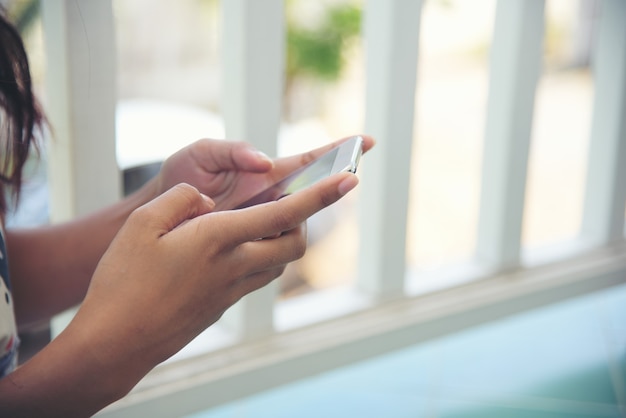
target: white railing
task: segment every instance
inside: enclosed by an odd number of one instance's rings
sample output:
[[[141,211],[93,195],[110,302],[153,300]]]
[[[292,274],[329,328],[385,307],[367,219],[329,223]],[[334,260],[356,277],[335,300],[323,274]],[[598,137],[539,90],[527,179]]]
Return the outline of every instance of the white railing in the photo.
[[[360,201],[361,213],[359,273],[355,287],[330,303],[345,304],[344,315],[304,327],[278,332],[276,322],[276,288],[271,285],[243,299],[207,338],[224,339],[222,347],[157,368],[128,397],[104,411],[101,416],[175,416],[203,409],[319,372],[496,318],[626,281],[626,253],[624,243],[624,220],[626,189],[626,1],[603,0],[594,61],[595,96],[580,251],[543,266],[526,266],[521,255],[521,231],[535,91],[541,71],[545,1],[541,0],[498,1],[491,52],[489,93],[484,147],[480,215],[477,238],[476,264],[481,267],[476,279],[457,287],[419,295],[408,294],[406,251],[410,160],[413,142],[414,108],[422,0],[365,0],[364,41],[366,56],[366,132],[376,137],[379,143],[364,165]],[[117,199],[121,190],[114,149],[115,66],[112,2],[80,0],[46,0],[43,5],[51,93],[48,108],[58,136],[51,155],[52,220],[67,219]],[[284,29],[282,0],[230,0],[222,2],[223,19],[224,113],[227,137],[248,138],[269,154],[275,153],[281,106]]]
[[[49,149],[50,168],[51,220],[57,222],[86,213],[118,199],[121,194],[121,181],[117,166],[115,150],[116,56],[112,6],[110,2],[75,2],[54,0],[42,3],[47,59],[46,83],[49,97],[46,108],[55,130],[55,141]]]

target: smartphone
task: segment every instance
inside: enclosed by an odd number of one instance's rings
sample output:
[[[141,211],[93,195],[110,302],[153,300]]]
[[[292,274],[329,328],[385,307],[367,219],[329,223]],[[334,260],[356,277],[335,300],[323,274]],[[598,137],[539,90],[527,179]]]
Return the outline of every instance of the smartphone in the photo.
[[[362,152],[362,147],[363,139],[359,136],[354,136],[330,150],[316,159],[298,168],[273,185],[257,194],[243,203],[237,206],[237,209],[243,208],[279,199],[285,196],[306,188],[331,175],[342,172],[349,172],[356,173]]]

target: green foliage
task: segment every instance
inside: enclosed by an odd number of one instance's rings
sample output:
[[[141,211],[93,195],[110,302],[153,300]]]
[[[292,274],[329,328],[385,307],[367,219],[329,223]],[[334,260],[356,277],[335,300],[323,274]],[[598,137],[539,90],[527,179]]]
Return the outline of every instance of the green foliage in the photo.
[[[317,28],[301,28],[290,20],[287,25],[287,76],[290,80],[299,75],[308,75],[330,81],[337,79],[340,75],[343,67],[343,59],[345,47],[359,34],[361,25],[361,8],[354,5],[346,4],[330,6]]]
[[[21,1],[16,1],[10,4],[10,8],[8,9],[9,17],[21,34],[24,35],[38,18],[40,9],[40,0],[23,0]]]

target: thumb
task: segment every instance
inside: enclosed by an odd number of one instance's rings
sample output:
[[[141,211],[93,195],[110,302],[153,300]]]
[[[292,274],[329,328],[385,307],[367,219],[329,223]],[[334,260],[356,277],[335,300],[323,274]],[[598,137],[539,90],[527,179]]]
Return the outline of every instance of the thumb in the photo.
[[[201,193],[194,187],[185,183],[180,183],[170,189],[142,207],[141,210],[146,213],[147,217],[157,224],[153,226],[160,231],[160,235],[164,235],[186,221],[207,213],[211,212],[215,206],[214,201],[207,196]]]

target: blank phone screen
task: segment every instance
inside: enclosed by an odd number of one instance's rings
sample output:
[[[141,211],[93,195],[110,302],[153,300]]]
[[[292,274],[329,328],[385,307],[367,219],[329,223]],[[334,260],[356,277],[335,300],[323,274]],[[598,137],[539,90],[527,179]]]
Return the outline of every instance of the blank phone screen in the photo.
[[[310,186],[330,175],[338,152],[337,148],[325,154],[318,159],[304,166],[299,168],[277,183],[256,195],[237,207],[242,208],[279,199],[284,196],[297,192]]]

